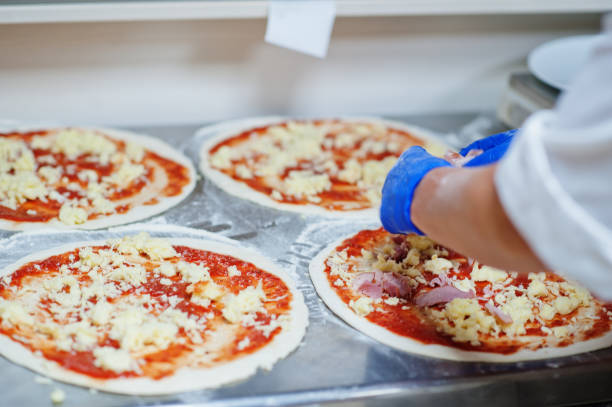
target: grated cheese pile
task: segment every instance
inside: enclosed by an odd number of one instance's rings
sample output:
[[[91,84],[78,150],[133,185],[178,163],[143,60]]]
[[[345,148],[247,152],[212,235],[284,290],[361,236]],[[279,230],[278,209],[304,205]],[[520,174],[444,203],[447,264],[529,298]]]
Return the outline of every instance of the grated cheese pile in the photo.
[[[71,254],[69,264],[63,264],[57,271],[45,270],[45,276],[29,278],[27,286],[18,288],[11,284],[11,275],[1,278],[0,286],[5,294],[0,297],[0,319],[2,329],[17,329],[16,338],[42,348],[50,346],[62,352],[88,351],[93,353],[94,366],[118,374],[126,372],[141,374],[146,356],[168,349],[172,345],[188,346],[205,357],[212,358],[216,352],[233,343],[231,332],[239,332],[241,326],[255,328],[267,337],[277,328],[287,324],[287,315],[269,314],[265,306],[267,299],[261,284],[247,287],[235,293],[213,281],[205,264],[184,261],[168,241],[142,233],[109,241],[104,248],[81,247],[76,256]],[[191,294],[187,300],[177,295],[175,289],[168,289],[164,294],[151,296],[145,286],[164,279],[171,284],[186,284],[186,292]],[[226,326],[230,335],[216,344],[207,344],[207,338],[215,333],[222,326]],[[211,309],[196,313],[188,313],[185,301]],[[229,278],[240,275],[235,265],[226,269]],[[262,322],[259,315],[270,315],[271,322]],[[242,343],[242,350],[249,345],[247,337]],[[198,358],[190,358],[188,362],[196,364]],[[107,338],[116,342],[117,346],[108,343]],[[220,315],[215,314],[214,309],[222,309]],[[40,304],[49,304],[47,310]]]
[[[316,123],[308,121],[300,122],[290,121],[284,125],[280,124],[271,126],[262,133],[253,132],[246,141],[230,146],[224,145],[210,155],[210,164],[217,169],[229,172],[233,169],[236,176],[245,180],[257,178],[273,189],[271,197],[278,201],[298,199],[317,204],[321,202],[320,194],[331,190],[334,182],[348,183],[373,205],[379,204],[381,197],[381,190],[386,176],[397,160],[400,153],[414,143],[398,132],[381,124],[326,120]],[[352,209],[349,202],[346,209]],[[373,159],[372,155],[382,156]]]
[[[332,285],[339,290],[351,290],[354,298],[347,304],[357,315],[366,316],[373,312],[385,313],[385,306],[396,306],[404,310],[412,309],[419,313],[424,320],[434,324],[437,330],[458,342],[478,346],[487,341],[508,341],[517,340],[521,343],[537,347],[544,335],[547,346],[561,345],[564,340],[572,339],[577,340],[594,326],[602,310],[609,319],[612,313],[605,311],[602,304],[593,298],[587,290],[573,283],[543,273],[531,273],[525,280],[516,280],[518,273],[508,272],[473,262],[468,274],[459,270],[468,267],[468,259],[449,257],[448,251],[425,236],[394,236],[381,231],[379,240],[370,249],[362,249],[361,256],[349,257],[346,249],[333,252],[326,260]],[[375,270],[400,276],[412,287],[412,299],[392,296],[384,291],[379,298],[371,297],[353,283],[362,273],[370,273]],[[433,289],[448,285],[471,295],[457,296],[433,305],[420,308],[415,305],[414,298]]]
[[[144,148],[130,141],[121,146],[97,131],[67,128],[52,130],[43,135],[36,135],[28,142],[12,137],[0,137],[0,205],[13,210],[19,209],[21,205],[31,200],[40,200],[44,202],[55,202],[61,205],[58,217],[61,222],[67,225],[76,225],[84,223],[91,215],[110,214],[116,212],[116,204],[109,199],[114,193],[128,187],[139,178],[145,180],[146,169],[142,162],[145,152]],[[80,160],[103,167],[112,166],[113,170],[110,176],[99,177],[97,172],[90,169],[78,170],[75,163]],[[58,162],[58,157],[64,157],[67,161],[66,166]],[[35,215],[36,211],[28,209],[28,215]],[[63,192],[56,192],[60,187]]]

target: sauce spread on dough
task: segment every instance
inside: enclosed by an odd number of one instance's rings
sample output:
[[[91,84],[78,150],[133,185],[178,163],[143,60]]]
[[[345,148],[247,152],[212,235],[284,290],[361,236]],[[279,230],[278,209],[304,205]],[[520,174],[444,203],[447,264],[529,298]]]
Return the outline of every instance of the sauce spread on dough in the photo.
[[[314,205],[333,211],[349,211],[376,207],[380,198],[380,190],[386,174],[396,160],[404,150],[414,145],[423,146],[426,142],[407,131],[384,126],[336,119],[288,122],[249,129],[220,142],[209,150],[211,166],[217,170],[280,203],[295,205]],[[285,185],[293,173],[301,174],[308,173],[304,178],[306,183],[318,182],[310,176],[326,175],[330,185],[296,192]],[[311,154],[303,152],[313,146],[304,146],[301,141],[287,141],[292,134],[301,134],[303,125],[307,130],[319,128],[319,148],[314,148]],[[215,166],[215,155],[225,151],[235,151],[231,164],[223,167]],[[279,157],[298,151],[296,158],[278,166]],[[269,135],[278,133],[279,129],[287,130],[285,138]],[[257,146],[255,150],[249,151],[249,146],[266,142],[266,147]],[[269,165],[279,167],[275,174],[268,173]],[[310,134],[302,137],[316,138]],[[279,150],[268,150],[270,146]]]
[[[135,204],[149,205],[157,203],[159,198],[165,198],[179,195],[190,181],[189,169],[185,166],[145,148],[141,157],[130,162],[134,165],[143,165],[144,172],[126,185],[104,184],[95,189],[108,201],[105,207],[97,208],[95,197],[88,188],[92,188],[105,177],[109,177],[122,171],[121,163],[113,161],[117,154],[125,154],[128,148],[128,144],[96,130],[95,135],[115,144],[116,152],[110,155],[110,160],[99,161],[94,153],[86,151],[68,156],[64,151],[56,149],[52,144],[36,143],[40,139],[56,137],[62,129],[25,132],[0,133],[0,158],[2,154],[2,143],[10,141],[23,142],[32,154],[34,161],[27,170],[43,184],[36,187],[48,189],[42,196],[21,196],[9,207],[0,200],[0,219],[18,222],[45,222],[59,218],[62,206],[69,200],[87,211],[86,219],[79,219],[76,223],[111,215],[125,213],[135,206],[131,199],[135,199],[158,178],[167,179],[161,190],[154,192],[155,196],[151,197],[144,202]],[[17,189],[24,188],[28,185],[18,179],[12,180],[7,184],[2,182],[2,167],[0,167],[0,198],[12,194],[13,183],[17,182]],[[57,179],[48,179],[40,172],[43,167],[57,173]],[[17,175],[17,170],[8,166],[5,173],[6,178]],[[88,171],[88,176],[83,175]],[[70,131],[74,129],[64,129]]]
[[[612,304],[604,304],[584,293],[580,287],[575,289],[560,276],[550,273],[534,276],[508,272],[495,282],[495,277],[500,270],[493,269],[490,276],[484,273],[484,277],[473,277],[473,270],[490,270],[459,254],[434,243],[419,253],[417,258],[407,267],[411,246],[404,236],[390,234],[382,229],[364,230],[347,239],[335,249],[333,253],[344,253],[343,262],[349,264],[348,275],[335,271],[329,256],[324,271],[331,287],[343,302],[359,315],[356,301],[365,297],[366,308],[361,314],[368,320],[396,334],[427,344],[435,344],[464,350],[508,354],[524,349],[537,349],[550,346],[564,347],[574,343],[602,336],[612,330]],[[486,332],[478,331],[477,338],[468,339],[460,334],[472,331],[455,331],[456,324],[465,323],[447,319],[447,324],[441,323],[441,316],[446,316],[447,307],[452,311],[459,307],[450,307],[450,300],[427,306],[416,306],[416,298],[438,287],[452,285],[461,286],[461,280],[470,280],[473,285],[470,300],[472,304],[478,304],[488,327],[494,321],[494,328]],[[359,273],[354,269],[358,263],[360,272],[372,273],[376,270],[387,269],[382,273],[392,273],[394,281],[411,281],[409,292],[397,297],[376,289],[376,276],[371,282],[361,283],[364,279],[355,279]],[[509,312],[515,318],[510,323],[501,321],[486,308],[488,301],[499,310],[514,311],[511,306],[506,308],[497,301],[515,301],[516,307],[522,303],[521,297],[529,299],[526,320],[518,329],[512,327],[521,317],[520,313]],[[436,273],[426,270],[427,261],[443,257],[454,265],[443,273]],[[531,285],[533,281],[542,281],[549,292],[534,295],[537,285]],[[547,316],[540,310],[551,305],[555,313]],[[570,305],[579,298],[589,304]],[[482,329],[482,325],[473,324],[471,329]],[[364,265],[365,256],[374,259]],[[510,298],[496,297],[501,292]],[[465,315],[466,320],[477,316]]]
[[[292,296],[288,288],[282,280],[250,263],[231,256],[184,246],[174,246],[176,256],[166,260],[172,263],[183,261],[207,270],[211,280],[201,284],[215,283],[224,293],[224,298],[203,303],[194,302],[192,284],[180,273],[170,276],[159,275],[158,263],[142,255],[140,262],[145,271],[144,281],[138,284],[128,284],[122,277],[105,279],[104,290],[113,293],[105,298],[95,295],[84,294],[87,287],[92,287],[91,271],[81,271],[77,266],[81,260],[78,249],[24,265],[1,281],[0,292],[0,333],[67,369],[97,379],[110,379],[124,377],[147,377],[158,379],[172,374],[181,367],[204,368],[219,365],[258,351],[271,342],[282,329],[275,321],[290,311]],[[105,302],[116,308],[125,301],[134,301],[139,298],[144,299],[143,305],[129,311],[137,321],[148,313],[154,317],[167,312],[178,312],[182,321],[176,334],[167,345],[158,348],[148,343],[138,352],[139,362],[137,368],[114,372],[97,359],[95,349],[101,347],[119,349],[123,341],[139,341],[139,330],[119,339],[112,338],[115,327],[113,318],[97,328],[91,320],[83,319],[77,310],[96,306],[98,302]],[[229,323],[223,316],[226,299],[240,294],[242,290],[261,287],[264,295],[263,308],[252,312],[251,322]],[[96,332],[95,346],[87,349],[76,349],[77,337],[72,337],[72,347],[61,350],[61,331],[82,321],[90,324],[83,334]],[[33,288],[41,289],[40,300],[26,306],[22,302],[18,311],[10,311],[12,302],[21,299],[24,291]],[[65,300],[60,294],[80,293],[76,301],[77,307],[64,306],[62,316],[53,311]],[[61,274],[65,284],[58,293],[45,292]],[[19,322],[21,309],[31,317],[38,321],[35,325]],[[50,328],[46,331],[39,326],[50,320],[59,325],[59,333]],[[111,249],[109,245],[92,248],[94,254]],[[69,284],[72,276],[79,282],[80,288]],[[189,334],[184,326],[194,325],[193,331]],[[147,324],[142,322],[141,331],[147,333]],[[157,338],[148,331],[149,341]],[[115,319],[119,316],[110,311]]]

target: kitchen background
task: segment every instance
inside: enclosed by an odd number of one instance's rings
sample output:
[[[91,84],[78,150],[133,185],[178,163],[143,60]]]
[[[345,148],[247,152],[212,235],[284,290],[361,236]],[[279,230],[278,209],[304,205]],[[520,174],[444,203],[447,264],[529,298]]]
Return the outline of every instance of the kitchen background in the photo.
[[[507,85],[510,72],[526,71],[525,58],[535,46],[558,37],[598,32],[606,1],[518,1],[500,0],[490,5],[488,1],[410,0],[369,2],[337,1],[338,12],[327,58],[322,60],[264,43],[266,1],[140,2],[97,7],[97,2],[86,2],[77,8],[70,2],[33,5],[15,1],[0,3],[0,118],[125,126],[206,122],[246,116],[273,114],[329,115],[338,114],[398,115],[451,112],[494,111]],[[128,19],[149,21],[118,21]]]

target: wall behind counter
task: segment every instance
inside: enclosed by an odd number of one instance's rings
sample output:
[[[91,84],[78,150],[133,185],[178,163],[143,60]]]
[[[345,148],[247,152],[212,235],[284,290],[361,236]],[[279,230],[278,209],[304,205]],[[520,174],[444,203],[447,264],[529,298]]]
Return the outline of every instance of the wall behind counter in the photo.
[[[0,119],[9,119],[115,125],[144,125],[206,122],[251,115],[280,114],[328,115],[333,114],[398,114],[494,110],[511,71],[525,70],[525,56],[538,44],[560,36],[597,32],[601,16],[592,14],[565,15],[457,16],[340,18],[336,21],[328,57],[321,60],[263,43],[266,22],[262,19],[152,22],[73,23],[0,25]]]

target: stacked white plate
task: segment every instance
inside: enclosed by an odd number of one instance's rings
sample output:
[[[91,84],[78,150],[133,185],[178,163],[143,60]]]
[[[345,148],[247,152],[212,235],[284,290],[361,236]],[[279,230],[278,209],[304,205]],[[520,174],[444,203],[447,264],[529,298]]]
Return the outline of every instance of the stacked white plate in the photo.
[[[585,64],[592,50],[598,41],[602,39],[603,35],[581,35],[558,39],[543,44],[534,49],[528,56],[528,66],[532,74],[545,83],[561,90],[567,90],[573,79]]]

